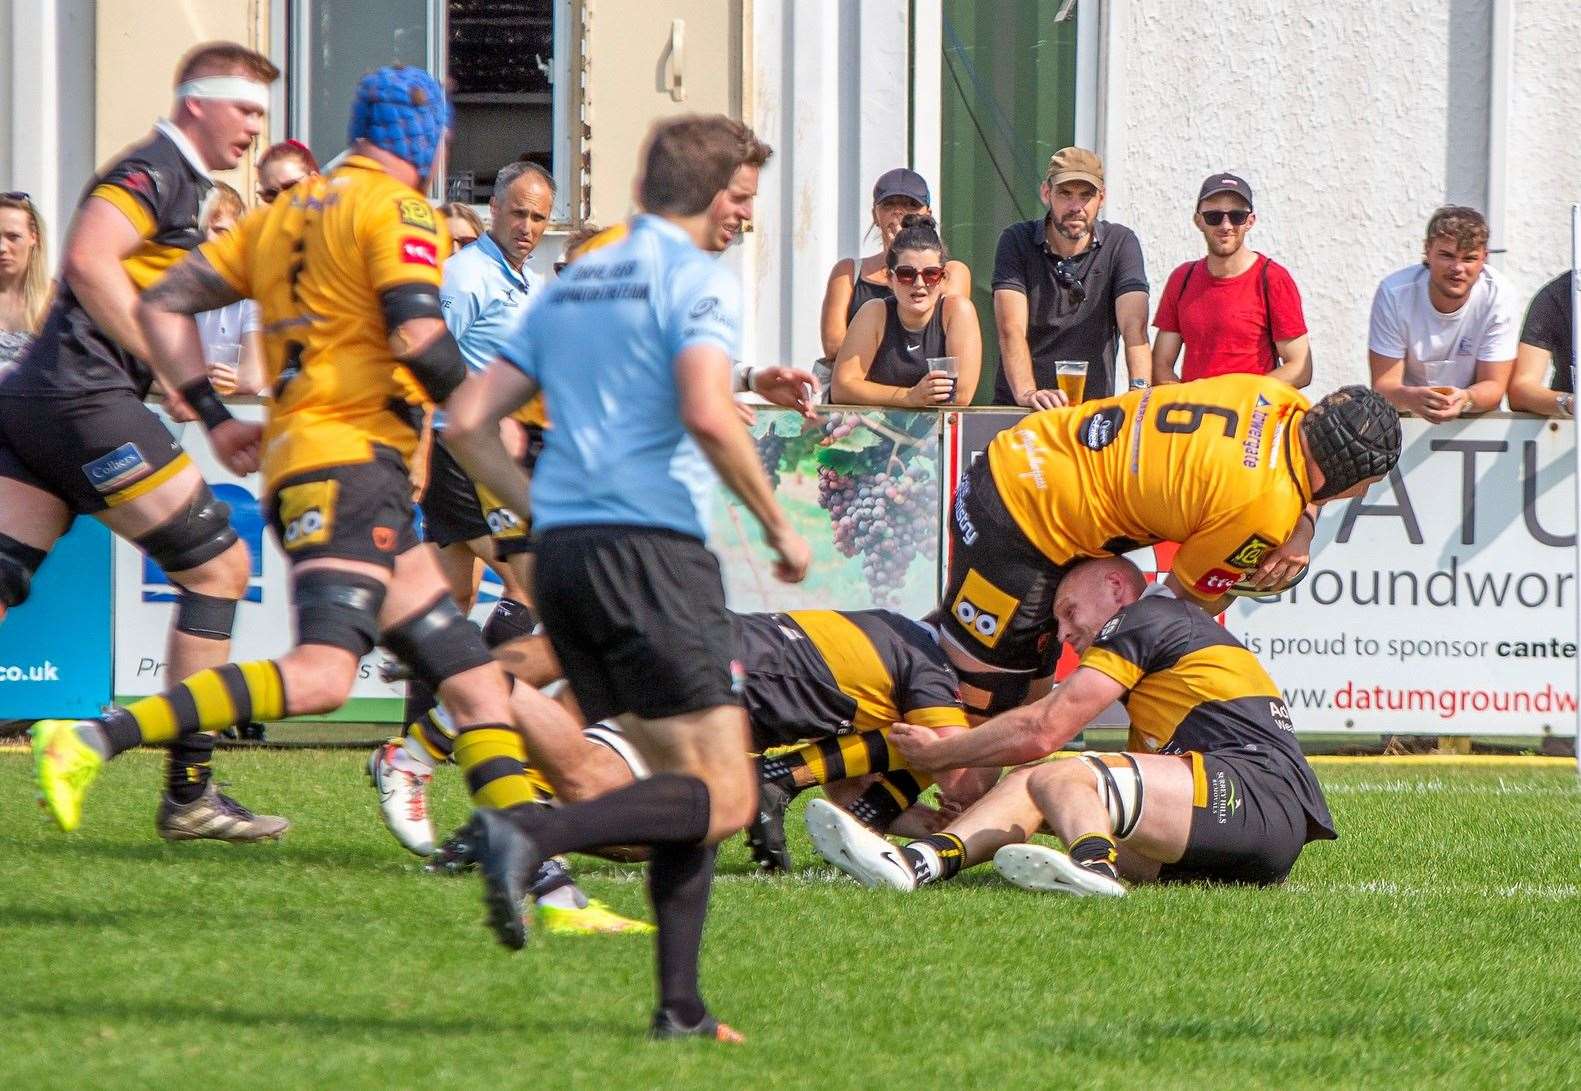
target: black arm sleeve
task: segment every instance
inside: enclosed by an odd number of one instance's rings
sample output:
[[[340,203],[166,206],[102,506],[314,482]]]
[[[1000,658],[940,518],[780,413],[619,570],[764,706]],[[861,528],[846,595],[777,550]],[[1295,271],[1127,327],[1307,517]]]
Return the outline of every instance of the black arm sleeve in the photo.
[[[419,352],[400,358],[435,403],[443,402],[466,378],[467,368],[456,341],[447,328],[442,328],[441,334]],[[381,293],[381,303],[387,328],[392,331],[408,321],[421,318],[433,318],[442,321],[442,312],[438,292],[430,285],[409,284],[396,286]]]

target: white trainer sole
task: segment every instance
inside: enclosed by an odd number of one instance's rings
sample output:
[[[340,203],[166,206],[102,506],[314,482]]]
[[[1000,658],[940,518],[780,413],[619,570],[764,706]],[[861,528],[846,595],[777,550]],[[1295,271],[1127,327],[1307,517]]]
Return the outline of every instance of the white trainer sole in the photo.
[[[809,835],[816,849],[824,859],[865,887],[911,892],[917,887],[915,877],[898,849],[884,838],[872,832],[847,813],[825,800],[817,799],[809,803],[805,812],[805,820]]]
[[[1126,887],[1118,881],[1093,872],[1076,864],[1067,854],[1045,846],[1030,844],[1016,844],[1003,847],[995,855],[993,862],[995,869],[1015,886],[1032,891],[1060,893],[1075,896],[1096,896],[1121,897],[1127,893]]]

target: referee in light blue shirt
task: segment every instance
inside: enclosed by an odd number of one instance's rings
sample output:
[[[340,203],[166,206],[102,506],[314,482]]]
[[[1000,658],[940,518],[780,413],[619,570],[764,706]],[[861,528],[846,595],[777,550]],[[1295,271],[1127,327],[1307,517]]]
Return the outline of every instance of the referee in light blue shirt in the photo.
[[[480,482],[520,512],[529,504],[527,480],[498,441],[497,422],[541,387],[555,415],[532,485],[533,516],[541,536],[537,558],[538,609],[581,710],[589,722],[618,715],[655,775],[607,795],[553,810],[477,811],[473,827],[491,922],[502,942],[518,947],[524,938],[519,905],[527,878],[543,859],[560,853],[635,843],[650,846],[649,889],[658,927],[659,1006],[651,1026],[654,1037],[701,1036],[735,1042],[741,1036],[709,1015],[698,988],[696,968],[717,842],[742,829],[755,813],[756,791],[734,665],[736,650],[717,560],[703,545],[716,472],[761,522],[780,579],[795,583],[805,576],[810,551],[780,510],[732,402],[732,358],[740,354],[740,286],[714,256],[734,241],[752,212],[760,167],[772,153],[742,123],[720,116],[688,116],[659,122],[649,137],[637,199],[642,208],[625,239],[584,255],[551,287],[484,377],[450,399],[452,449]],[[751,385],[780,404],[798,404],[810,375],[790,369],[757,369]]]

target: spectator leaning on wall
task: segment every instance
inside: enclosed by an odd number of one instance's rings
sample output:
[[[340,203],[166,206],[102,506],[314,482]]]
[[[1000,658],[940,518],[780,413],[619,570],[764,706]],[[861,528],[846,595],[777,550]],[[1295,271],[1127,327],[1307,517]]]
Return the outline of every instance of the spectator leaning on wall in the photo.
[[[1460,205],[1439,208],[1428,222],[1422,262],[1392,273],[1381,282],[1373,298],[1369,334],[1369,361],[1374,387],[1397,407],[1439,424],[1464,414],[1497,410],[1504,395],[1516,357],[1517,327],[1512,291],[1486,263],[1488,227],[1480,212]]]
[[[1085,360],[1089,364],[1084,397],[1088,399],[1112,395],[1116,335],[1123,339],[1131,389],[1147,385],[1150,366],[1146,324],[1148,287],[1139,240],[1128,227],[1097,219],[1105,197],[1103,166],[1100,157],[1084,148],[1066,147],[1053,155],[1039,194],[1048,211],[1042,218],[1012,224],[1000,235],[993,277],[993,300],[1001,362],[995,385],[994,403],[1044,409],[1066,404],[1066,397],[1057,389],[1056,361]]]
[[[1167,280],[1153,325],[1158,329],[1152,351],[1152,376],[1155,383],[1185,381],[1231,373],[1268,374],[1299,388],[1309,385],[1312,374],[1309,344],[1299,292],[1286,268],[1245,246],[1247,235],[1256,222],[1251,187],[1237,175],[1221,173],[1206,178],[1200,189],[1193,220],[1206,242],[1207,256],[1178,266]],[[1183,346],[1186,356],[1178,376],[1174,368]]]
[[[1551,416],[1574,417],[1573,340],[1573,273],[1568,271],[1555,278],[1538,291],[1529,305],[1520,334],[1514,371],[1508,386],[1508,399],[1511,410]]]

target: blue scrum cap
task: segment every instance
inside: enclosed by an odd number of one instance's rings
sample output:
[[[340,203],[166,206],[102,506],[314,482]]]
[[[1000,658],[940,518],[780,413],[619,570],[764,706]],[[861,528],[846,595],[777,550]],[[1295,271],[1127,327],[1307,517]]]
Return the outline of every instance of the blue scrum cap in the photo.
[[[412,164],[426,178],[450,121],[450,108],[443,89],[435,78],[424,69],[407,66],[388,66],[366,74],[359,82],[348,128],[348,140],[362,139]]]

